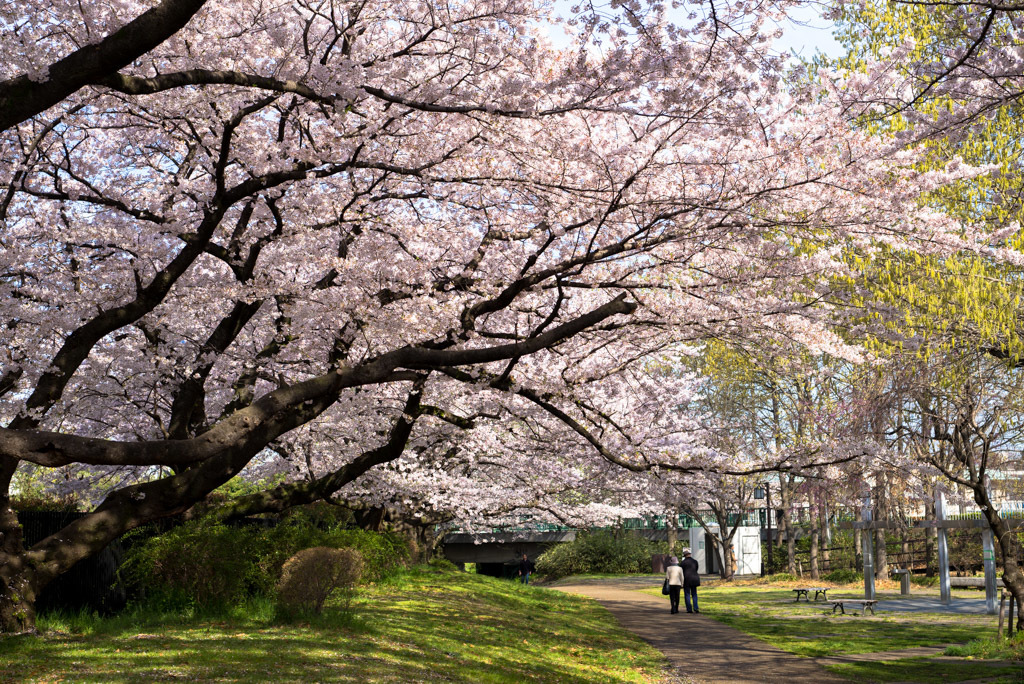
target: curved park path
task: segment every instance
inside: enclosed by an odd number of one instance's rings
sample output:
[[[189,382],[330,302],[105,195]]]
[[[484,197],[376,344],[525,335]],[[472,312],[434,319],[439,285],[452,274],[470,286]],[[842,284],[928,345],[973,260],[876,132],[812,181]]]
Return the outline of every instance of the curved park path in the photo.
[[[799,657],[776,648],[735,629],[700,614],[670,614],[667,599],[642,593],[635,589],[651,586],[651,579],[645,578],[642,586],[628,581],[582,583],[552,587],[562,591],[594,598],[612,613],[623,627],[636,634],[666,655],[676,673],[681,679],[699,684],[727,683],[732,684],[828,684],[848,681],[829,672],[810,659]]]

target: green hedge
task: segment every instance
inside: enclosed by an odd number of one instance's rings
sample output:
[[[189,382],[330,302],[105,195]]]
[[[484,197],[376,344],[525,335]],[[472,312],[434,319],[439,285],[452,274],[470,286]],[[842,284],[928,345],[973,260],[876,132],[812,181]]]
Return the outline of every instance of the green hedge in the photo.
[[[227,525],[212,519],[203,519],[186,523],[158,536],[148,537],[131,547],[119,572],[135,596],[151,604],[168,609],[193,608],[207,610],[233,604],[252,596],[271,596],[281,575],[281,568],[287,560],[300,550],[317,546],[357,549],[364,559],[363,581],[375,581],[385,578],[407,563],[410,551],[404,540],[397,535],[336,527],[321,527],[312,519],[297,514],[272,527],[249,525]]]
[[[845,584],[863,580],[863,574],[848,568],[841,568],[821,575],[822,580],[840,584]]]
[[[610,531],[579,532],[574,541],[558,544],[545,551],[537,560],[536,569],[538,574],[555,579],[575,574],[601,573],[630,574],[651,572],[651,554],[662,553],[664,545],[653,542],[631,532],[614,533]]]

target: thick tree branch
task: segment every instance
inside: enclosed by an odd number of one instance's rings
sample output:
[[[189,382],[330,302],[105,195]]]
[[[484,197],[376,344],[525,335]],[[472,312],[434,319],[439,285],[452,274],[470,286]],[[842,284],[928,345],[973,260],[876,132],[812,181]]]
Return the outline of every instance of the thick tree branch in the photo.
[[[394,380],[398,369],[429,370],[440,367],[470,365],[505,360],[534,353],[553,346],[612,316],[631,313],[638,306],[621,295],[606,304],[537,336],[523,341],[486,348],[437,350],[418,347],[407,347],[392,351],[357,366],[341,368],[308,380],[274,390],[222,420],[198,437],[186,440],[123,442],[93,439],[62,434],[58,450],[51,433],[22,429],[0,428],[0,455],[48,466],[74,462],[96,465],[168,465],[199,462],[218,457],[244,457],[246,461],[279,436],[312,420],[332,405],[344,389]]]
[[[51,65],[43,81],[37,83],[26,74],[0,83],[0,130],[6,130],[48,109],[83,87],[102,80],[151,50],[185,26],[208,0],[164,0],[159,5],[145,12],[96,44],[84,46]]]
[[[387,442],[374,449],[364,452],[351,462],[321,477],[306,481],[284,483],[272,489],[239,498],[226,504],[215,513],[219,518],[226,519],[264,513],[279,512],[295,506],[310,503],[327,498],[374,466],[396,460],[404,452],[417,417],[423,414],[420,409],[425,376],[415,382],[401,413],[390,430]]]
[[[204,246],[218,224],[226,208],[222,206],[205,216],[199,231],[199,237],[191,241],[142,289],[134,300],[123,305],[102,311],[70,334],[54,358],[50,369],[40,377],[32,393],[25,402],[25,410],[11,421],[9,429],[34,429],[39,423],[39,416],[51,407],[60,397],[71,378],[99,340],[111,332],[136,321],[159,305],[172,287],[204,250]]]
[[[331,104],[335,99],[321,95],[302,83],[282,80],[234,71],[218,70],[193,69],[184,71],[162,74],[152,77],[140,77],[118,73],[101,80],[100,84],[122,93],[133,95],[157,93],[176,88],[199,85],[233,85],[270,91],[280,93],[291,93],[299,95],[309,100]]]

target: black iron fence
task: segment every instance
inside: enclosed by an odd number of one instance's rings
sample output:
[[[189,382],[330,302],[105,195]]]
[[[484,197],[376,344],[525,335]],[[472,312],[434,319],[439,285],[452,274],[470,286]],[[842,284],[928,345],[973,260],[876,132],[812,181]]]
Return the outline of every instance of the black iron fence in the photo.
[[[78,563],[44,588],[37,599],[36,606],[38,612],[57,610],[67,611],[88,610],[107,614],[123,608],[127,599],[125,589],[117,580],[117,570],[123,559],[125,549],[121,541],[117,540],[99,553]],[[29,547],[55,533],[86,514],[67,511],[21,511],[17,515],[23,531],[25,547]]]

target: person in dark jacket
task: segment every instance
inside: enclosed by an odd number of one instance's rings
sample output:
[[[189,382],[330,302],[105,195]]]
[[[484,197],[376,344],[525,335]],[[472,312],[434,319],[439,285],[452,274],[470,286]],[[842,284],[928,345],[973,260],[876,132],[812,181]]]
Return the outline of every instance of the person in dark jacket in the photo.
[[[697,588],[700,584],[699,567],[697,561],[692,558],[690,549],[684,549],[683,554],[684,558],[680,565],[683,573],[683,591],[685,604],[687,613],[699,613],[697,594]]]
[[[535,567],[534,563],[528,559],[527,553],[523,553],[519,566],[519,573],[520,581],[524,584],[528,584],[530,575],[534,571]]]

